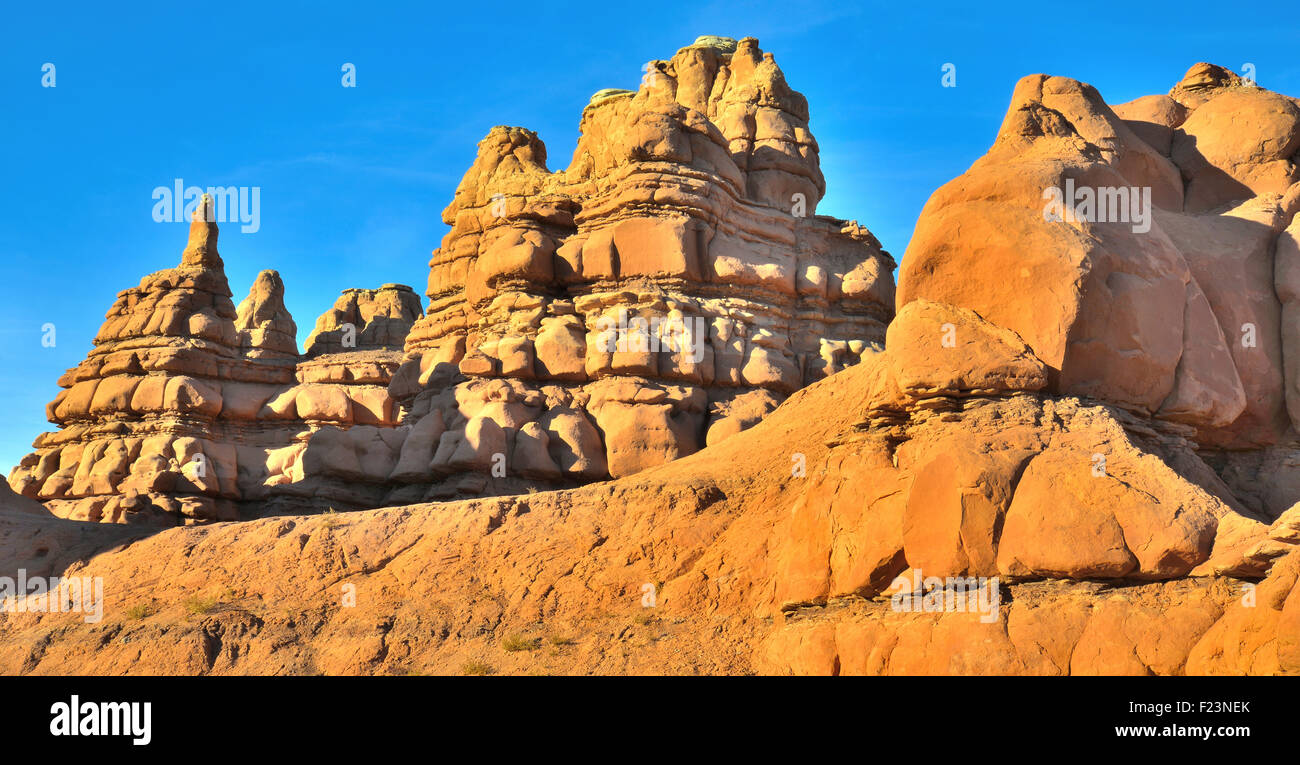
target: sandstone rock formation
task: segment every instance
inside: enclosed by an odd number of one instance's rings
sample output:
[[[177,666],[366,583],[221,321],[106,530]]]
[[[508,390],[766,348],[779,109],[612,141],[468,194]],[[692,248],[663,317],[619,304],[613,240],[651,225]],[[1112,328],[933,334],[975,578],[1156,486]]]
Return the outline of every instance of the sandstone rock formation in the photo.
[[[43,505],[35,501],[17,494],[6,484],[0,484],[0,514],[11,515],[25,514],[40,517],[47,517],[51,514]]]
[[[317,340],[339,329],[336,317],[359,321],[355,338],[329,338],[338,351],[299,358],[295,324],[283,303],[284,285],[275,271],[263,271],[236,310],[217,247],[218,229],[201,207],[195,215],[180,266],[145,277],[139,287],[120,293],[86,360],[59,380],[64,390],[48,408],[49,419],[61,428],[38,438],[33,452],[10,475],[10,485],[24,496],[40,500],[59,517],[93,521],[162,524],[229,520],[288,510],[304,511],[379,505],[388,491],[382,484],[391,465],[364,463],[378,477],[357,485],[358,451],[388,460],[401,441],[396,437],[397,411],[386,389],[400,363],[403,332],[420,312],[419,300],[410,289],[389,284],[377,291],[350,291],[321,322]],[[339,442],[345,442],[345,458],[334,457]]]
[[[296,335],[297,326],[283,303],[284,284],[277,272],[268,270],[260,273],[250,290],[249,295],[239,304],[235,322],[240,342],[240,349],[245,356],[260,358],[296,359],[298,355]]]
[[[1296,291],[1289,282],[1300,197],[1300,106],[1292,99],[1255,86],[1218,67],[1198,63],[1167,96],[1151,96],[1111,108],[1091,86],[1066,78],[1035,75],[1021,80],[994,146],[967,173],[938,190],[925,207],[900,272],[899,305],[921,297],[973,310],[992,323],[1017,332],[1048,366],[1052,391],[1110,401],[1138,412],[1194,426],[1200,446],[1221,448],[1236,470],[1257,470],[1259,460],[1295,444],[1294,411],[1288,417],[1287,396],[1298,384],[1286,361],[1300,352],[1288,346],[1300,336],[1284,324]],[[1266,508],[1274,514],[1291,503],[1284,499]],[[1052,195],[1071,197],[1053,212]]]
[[[1237,515],[1195,481],[1213,479],[1184,465],[1194,458],[1185,439],[1151,429],[1120,408],[1034,393],[910,399],[890,386],[890,351],[797,393],[755,427],[688,457],[618,480],[570,490],[303,518],[273,518],[212,527],[170,529],[117,550],[115,538],[87,556],[83,524],[0,517],[0,561],[29,560],[38,545],[70,575],[105,577],[105,620],[86,625],[77,614],[15,614],[0,623],[0,673],[365,674],[457,674],[468,670],[526,674],[697,673],[888,674],[1117,674],[1300,673],[1297,633],[1300,506],[1272,527]],[[1075,560],[1062,560],[1059,545],[1000,544],[999,523],[1030,528],[1059,503],[1026,468],[1079,472],[1069,454],[1101,443],[1115,450],[1113,478],[1079,477],[1063,494],[1072,505],[1059,531],[1083,543]],[[894,609],[890,593],[920,570],[925,593],[942,604],[946,591],[923,580],[944,571],[995,573],[1018,569],[1000,580],[991,619],[977,610]],[[1270,573],[1187,575],[1189,563],[1220,558],[1268,560]],[[1122,559],[1097,545],[1087,529],[1122,528]],[[550,648],[507,652],[501,643],[514,636],[548,641]],[[1154,492],[1131,504],[1116,503],[1116,492]],[[792,472],[792,455],[804,458],[806,474]],[[345,587],[356,593],[355,606],[343,607]],[[1164,522],[1183,507],[1189,522]],[[180,549],[188,551],[184,567],[172,563]]]
[[[320,316],[305,348],[307,355],[314,357],[330,353],[373,350],[400,351],[411,327],[423,313],[421,302],[411,287],[399,284],[386,284],[377,290],[355,289],[346,290],[331,310]]]
[[[760,51],[756,40],[707,37],[681,50],[669,61],[652,61],[639,91],[599,91],[582,114],[580,141],[567,170],[551,172],[546,166],[546,148],[534,133],[521,128],[493,128],[442,217],[452,227],[430,263],[429,310],[407,336],[407,360],[390,389],[416,424],[392,479],[422,487],[460,470],[488,474],[496,456],[499,476],[554,483],[623,476],[686,455],[750,426],[795,390],[846,367],[880,346],[893,301],[892,260],[870,233],[856,224],[814,214],[824,188],[805,98],[788,87],[771,54]]]
[[[119,298],[88,359],[60,382],[68,389],[49,409],[61,432],[42,436],[9,480],[17,492],[43,500],[61,517],[110,521],[232,520],[276,512],[367,508],[467,495],[506,494],[622,476],[689,454],[753,425],[796,389],[854,363],[881,346],[893,304],[893,260],[862,226],[814,214],[824,188],[806,102],[753,39],[703,38],[668,61],[653,62],[640,91],[601,91],[582,114],[582,135],[569,170],[552,173],[545,168],[545,148],[535,134],[519,128],[493,128],[443,216],[452,228],[430,264],[428,314],[411,288],[397,284],[347,291],[317,322],[300,357],[279,274],[264,271],[236,311],[216,247],[217,225],[196,217],[181,268],[159,272]]]
[[[281,517],[156,533],[0,513],[0,564],[29,561],[112,582],[103,625],[85,625],[73,614],[27,614],[0,623],[0,672],[455,673],[471,666],[518,673],[1023,674],[1300,674],[1300,486],[1290,394],[1288,306],[1298,201],[1288,99],[1275,98],[1217,68],[1198,64],[1170,94],[1111,109],[1089,85],[1040,75],[1022,81],[991,153],[932,197],[904,261],[896,315],[879,342],[889,261],[852,226],[777,214],[778,197],[819,191],[815,162],[801,164],[800,105],[753,43],[706,38],[658,65],[638,93],[601,91],[584,116],[584,137],[569,171],[546,172],[542,144],[524,130],[494,129],[447,213],[454,228],[434,258],[429,311],[410,329],[404,353],[372,349],[296,362],[232,356],[254,370],[294,370],[292,427],[302,427],[304,476],[354,476],[320,489],[391,500],[615,477],[578,488],[305,518]],[[633,336],[672,314],[706,313],[704,355],[607,345],[607,313],[643,318]],[[387,377],[392,417],[369,426],[321,416]],[[1149,189],[1155,208],[1118,221],[1094,216],[1100,188]],[[357,354],[387,354],[391,364],[370,375],[351,357],[337,376],[304,379]],[[1094,189],[1092,213],[1075,206],[1044,208],[1064,187]],[[838,327],[868,334],[846,357],[820,341]],[[735,253],[726,236],[765,246],[778,268]],[[14,486],[41,496],[40,457],[15,475]],[[506,651],[505,639],[552,637],[552,651]],[[789,141],[738,129],[789,118]],[[187,321],[205,327],[204,302],[185,293]],[[743,299],[719,287],[718,267],[747,287]],[[123,374],[102,363],[89,365],[102,381]],[[790,265],[793,294],[771,280]],[[1225,97],[1236,128],[1218,127]],[[780,249],[780,220],[798,246]],[[61,438],[81,423],[70,409]]]

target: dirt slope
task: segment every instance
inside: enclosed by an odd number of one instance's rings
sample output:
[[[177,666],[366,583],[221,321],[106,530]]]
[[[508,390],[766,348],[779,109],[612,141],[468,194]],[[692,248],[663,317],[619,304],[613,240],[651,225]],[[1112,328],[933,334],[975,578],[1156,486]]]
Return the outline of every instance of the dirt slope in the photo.
[[[3,516],[0,557],[7,572],[43,546],[58,564],[81,557],[65,574],[104,577],[104,619],[87,624],[82,614],[10,614],[0,622],[0,670],[6,673],[419,674],[500,673],[946,673],[1178,673],[1192,671],[1298,671],[1300,596],[1291,595],[1300,558],[1294,553],[1275,564],[1249,611],[1239,603],[1244,580],[1223,576],[1177,577],[1165,582],[1030,580],[1002,585],[1002,603],[991,622],[973,613],[899,613],[861,584],[851,593],[836,583],[826,594],[791,602],[792,576],[836,557],[813,549],[794,525],[829,479],[846,504],[874,508],[871,495],[834,474],[863,475],[851,462],[873,451],[858,425],[878,415],[881,361],[851,368],[795,395],[761,425],[687,458],[620,480],[573,490],[505,498],[171,529],[131,541],[132,528]],[[846,522],[834,549],[850,546],[859,561],[888,530],[852,537],[871,524]],[[806,456],[807,477],[792,477],[794,453]],[[906,554],[880,556],[895,570]],[[644,586],[655,586],[655,606],[649,608]]]

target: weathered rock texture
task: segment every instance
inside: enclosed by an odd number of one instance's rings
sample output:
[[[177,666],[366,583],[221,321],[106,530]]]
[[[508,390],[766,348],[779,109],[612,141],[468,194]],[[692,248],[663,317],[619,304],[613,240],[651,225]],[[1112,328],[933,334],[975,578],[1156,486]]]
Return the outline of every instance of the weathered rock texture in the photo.
[[[287,517],[164,531],[119,550],[121,527],[0,515],[0,559],[6,567],[40,556],[40,566],[105,580],[104,620],[87,625],[79,614],[13,614],[0,622],[0,673],[371,674],[546,673],[1071,674],[1300,673],[1300,507],[1270,525],[1236,514],[1181,435],[1153,430],[1120,408],[1032,392],[914,398],[895,388],[892,349],[795,394],[757,426],[693,455],[619,480],[570,490],[313,517]],[[1002,573],[991,620],[970,611],[897,611],[887,591],[895,576],[922,568],[926,577],[952,572]],[[1112,478],[1092,478],[1090,455],[1109,449]],[[1093,531],[1117,528],[1123,543],[1106,547]],[[1069,481],[1045,499],[1044,474]]]
[[[965,174],[936,191],[923,211],[900,273],[899,306],[921,297],[973,310],[992,323],[1018,333],[1048,368],[1051,391],[1108,401],[1140,413],[1193,426],[1200,446],[1222,448],[1233,471],[1255,471],[1279,449],[1290,455],[1296,439],[1299,333],[1292,314],[1300,288],[1295,274],[1300,196],[1300,101],[1255,86],[1218,67],[1198,63],[1167,96],[1150,96],[1111,108],[1092,86],[1066,78],[1034,75],[1019,82],[994,147]],[[1045,221],[1047,190],[1072,187],[1096,196],[1092,219]],[[1135,225],[1131,196],[1150,193],[1150,218]],[[1272,513],[1289,506],[1294,497],[1263,501]],[[1125,216],[1097,216],[1102,206]]]
[[[411,327],[423,313],[421,302],[411,287],[398,284],[385,284],[379,290],[347,289],[330,310],[318,318],[314,331],[306,342],[306,354],[311,357],[354,350],[400,350]]]
[[[805,99],[787,85],[771,54],[760,51],[756,39],[703,38],[666,61],[651,62],[639,91],[597,92],[582,114],[580,141],[567,170],[548,171],[545,147],[533,132],[520,128],[493,128],[442,217],[452,228],[430,262],[429,310],[407,336],[407,360],[390,390],[410,407],[413,429],[392,479],[412,484],[411,501],[450,474],[474,470],[470,490],[495,477],[553,484],[623,476],[696,451],[754,424],[790,393],[856,362],[882,341],[893,303],[893,261],[869,232],[855,223],[814,215],[824,187]]]
[[[35,450],[10,475],[10,485],[22,495],[40,500],[59,517],[93,521],[160,524],[229,520],[274,512],[377,506],[389,491],[378,483],[353,483],[370,469],[386,480],[388,465],[358,464],[358,452],[377,452],[381,460],[401,443],[396,434],[397,410],[386,389],[400,362],[404,331],[420,312],[419,300],[409,288],[389,284],[377,291],[350,290],[318,324],[313,351],[325,345],[335,352],[298,356],[295,323],[283,304],[284,285],[275,271],[263,271],[236,310],[217,247],[218,229],[199,210],[179,266],[144,277],[139,287],[124,291],[112,307],[87,359],[59,380],[64,390],[48,408],[49,419],[61,429],[38,437]],[[348,444],[342,464],[334,456],[341,441]],[[344,338],[346,322],[356,321],[355,332]]]

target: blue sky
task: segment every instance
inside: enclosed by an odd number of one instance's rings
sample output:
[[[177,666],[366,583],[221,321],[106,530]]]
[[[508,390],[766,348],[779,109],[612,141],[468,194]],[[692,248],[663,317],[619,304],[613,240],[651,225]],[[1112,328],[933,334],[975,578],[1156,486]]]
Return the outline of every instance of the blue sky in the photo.
[[[6,416],[0,423],[0,468],[9,469],[47,426],[43,406],[57,394],[57,376],[83,359],[114,297],[148,273],[177,264],[185,239],[184,225],[154,223],[152,191],[174,183],[261,187],[261,230],[250,235],[224,225],[220,245],[237,303],[261,268],[280,270],[302,339],[343,289],[401,281],[424,291],[429,256],[446,230],[439,217],[484,134],[496,123],[535,129],[547,144],[551,169],[567,166],[576,143],[579,114],[593,91],[609,87],[636,88],[645,61],[667,58],[701,34],[757,37],[809,101],[829,191],[818,211],[863,222],[900,258],[922,206],[935,188],[962,172],[990,146],[1017,78],[1041,71],[1093,83],[1111,104],[1170,89],[1192,63],[1206,59],[1240,71],[1249,61],[1263,86],[1300,96],[1300,23],[1219,5],[1181,3],[1169,8],[1057,5],[803,2],[515,3],[337,3],[320,0],[308,3],[9,4],[0,34],[0,163],[0,383]],[[340,87],[344,62],[357,67],[357,88]],[[41,88],[42,64],[56,64],[56,88]],[[940,87],[943,64],[956,65],[957,88]],[[41,347],[42,327],[56,324],[57,346]]]

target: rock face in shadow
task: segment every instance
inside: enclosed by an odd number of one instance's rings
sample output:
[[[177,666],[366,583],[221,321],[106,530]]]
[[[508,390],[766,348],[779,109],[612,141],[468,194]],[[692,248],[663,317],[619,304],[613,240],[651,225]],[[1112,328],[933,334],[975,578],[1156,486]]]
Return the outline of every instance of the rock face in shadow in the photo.
[[[47,517],[51,515],[47,509],[37,501],[21,496],[15,492],[5,483],[0,486],[0,514],[11,515],[28,515],[36,517]]]

